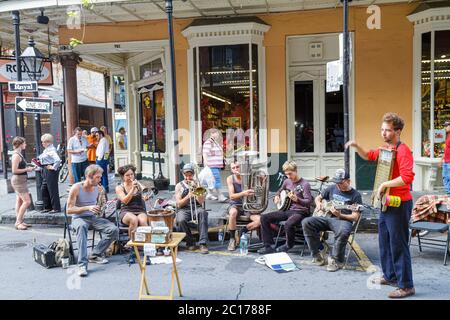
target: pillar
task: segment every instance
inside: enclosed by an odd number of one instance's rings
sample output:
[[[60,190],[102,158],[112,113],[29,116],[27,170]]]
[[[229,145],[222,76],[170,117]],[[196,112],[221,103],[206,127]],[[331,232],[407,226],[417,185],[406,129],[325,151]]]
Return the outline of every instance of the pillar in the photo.
[[[78,54],[71,52],[67,53],[59,53],[59,60],[62,66],[63,70],[64,103],[66,127],[66,143],[73,134],[73,130],[78,126],[79,117],[78,116],[77,82],[77,76],[76,69],[81,59]],[[71,166],[71,156],[68,157],[69,165],[69,175],[68,177],[70,185],[74,183]]]

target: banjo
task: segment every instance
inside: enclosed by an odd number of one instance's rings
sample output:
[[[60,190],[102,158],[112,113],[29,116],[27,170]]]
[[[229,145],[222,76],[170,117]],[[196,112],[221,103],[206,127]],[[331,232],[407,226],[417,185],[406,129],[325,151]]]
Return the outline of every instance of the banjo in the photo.
[[[322,200],[322,209],[318,209],[318,207],[316,207],[315,211],[314,209],[313,216],[318,217],[328,217],[330,218],[334,216],[331,212],[331,207],[333,207],[337,210],[341,210],[360,211],[363,209],[363,205],[356,204],[348,205],[344,205],[336,204],[336,203],[332,201]]]
[[[292,192],[301,192],[303,191],[303,187],[300,185],[299,185],[292,190],[282,190],[280,193],[280,201],[277,205],[277,209],[280,211],[285,211],[289,208],[291,204],[291,200],[289,197],[289,193]]]

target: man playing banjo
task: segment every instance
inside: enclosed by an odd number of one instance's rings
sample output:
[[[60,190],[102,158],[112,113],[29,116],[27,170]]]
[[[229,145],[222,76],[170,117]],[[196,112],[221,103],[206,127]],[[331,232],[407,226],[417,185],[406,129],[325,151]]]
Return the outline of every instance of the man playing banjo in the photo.
[[[350,186],[350,178],[348,173],[343,169],[338,169],[331,181],[335,183],[329,187],[315,198],[316,208],[315,212],[327,209],[323,207],[323,200],[332,201],[333,205],[328,209],[333,217],[319,216],[314,216],[306,218],[302,222],[303,232],[309,248],[313,257],[313,264],[320,266],[326,265],[326,255],[325,250],[320,250],[321,245],[320,238],[320,232],[325,231],[333,231],[335,235],[335,241],[331,255],[328,259],[327,271],[333,272],[342,268],[344,262],[345,248],[352,229],[353,222],[358,220],[360,215],[359,211],[341,210],[337,210],[334,206],[338,204],[343,205],[362,204],[362,199],[361,194]]]
[[[286,237],[286,244],[279,247],[276,251],[281,252],[286,252],[294,246],[295,234],[295,226],[300,224],[303,219],[308,216],[312,199],[310,184],[304,179],[299,176],[297,170],[297,164],[293,161],[288,161],[284,163],[282,168],[284,173],[288,178],[284,182],[273,201],[277,204],[281,201],[280,195],[283,190],[288,190],[287,197],[290,203],[288,207],[283,211],[277,211],[261,215],[261,224],[264,247],[257,252],[261,254],[267,254],[275,252],[275,249],[271,247],[274,244],[271,224],[277,222],[286,221],[285,227]]]

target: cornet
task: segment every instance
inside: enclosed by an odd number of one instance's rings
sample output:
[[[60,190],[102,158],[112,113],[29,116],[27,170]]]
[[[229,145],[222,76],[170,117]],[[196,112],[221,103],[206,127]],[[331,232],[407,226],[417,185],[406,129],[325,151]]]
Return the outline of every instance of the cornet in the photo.
[[[153,189],[141,183],[137,180],[135,179],[133,182],[133,184],[137,186],[138,190],[142,193],[142,197],[145,198],[147,197],[148,199],[146,200],[144,199],[145,204],[151,211],[153,208],[150,201],[149,201],[151,198],[154,194],[154,193]],[[149,202],[147,203],[148,200]]]

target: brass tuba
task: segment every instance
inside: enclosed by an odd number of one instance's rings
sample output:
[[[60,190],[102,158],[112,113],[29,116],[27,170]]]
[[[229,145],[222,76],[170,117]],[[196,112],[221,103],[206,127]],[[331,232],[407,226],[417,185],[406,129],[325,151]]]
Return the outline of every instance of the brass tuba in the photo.
[[[250,158],[256,155],[256,152],[248,151],[238,152],[238,156],[243,157],[243,161],[240,161],[241,170],[240,174],[242,177],[242,190],[246,190],[250,189],[254,190],[254,194],[249,196],[243,196],[243,210],[253,214],[260,214],[265,211],[268,205],[269,189],[269,175],[264,169],[260,169],[253,168],[250,162]]]

